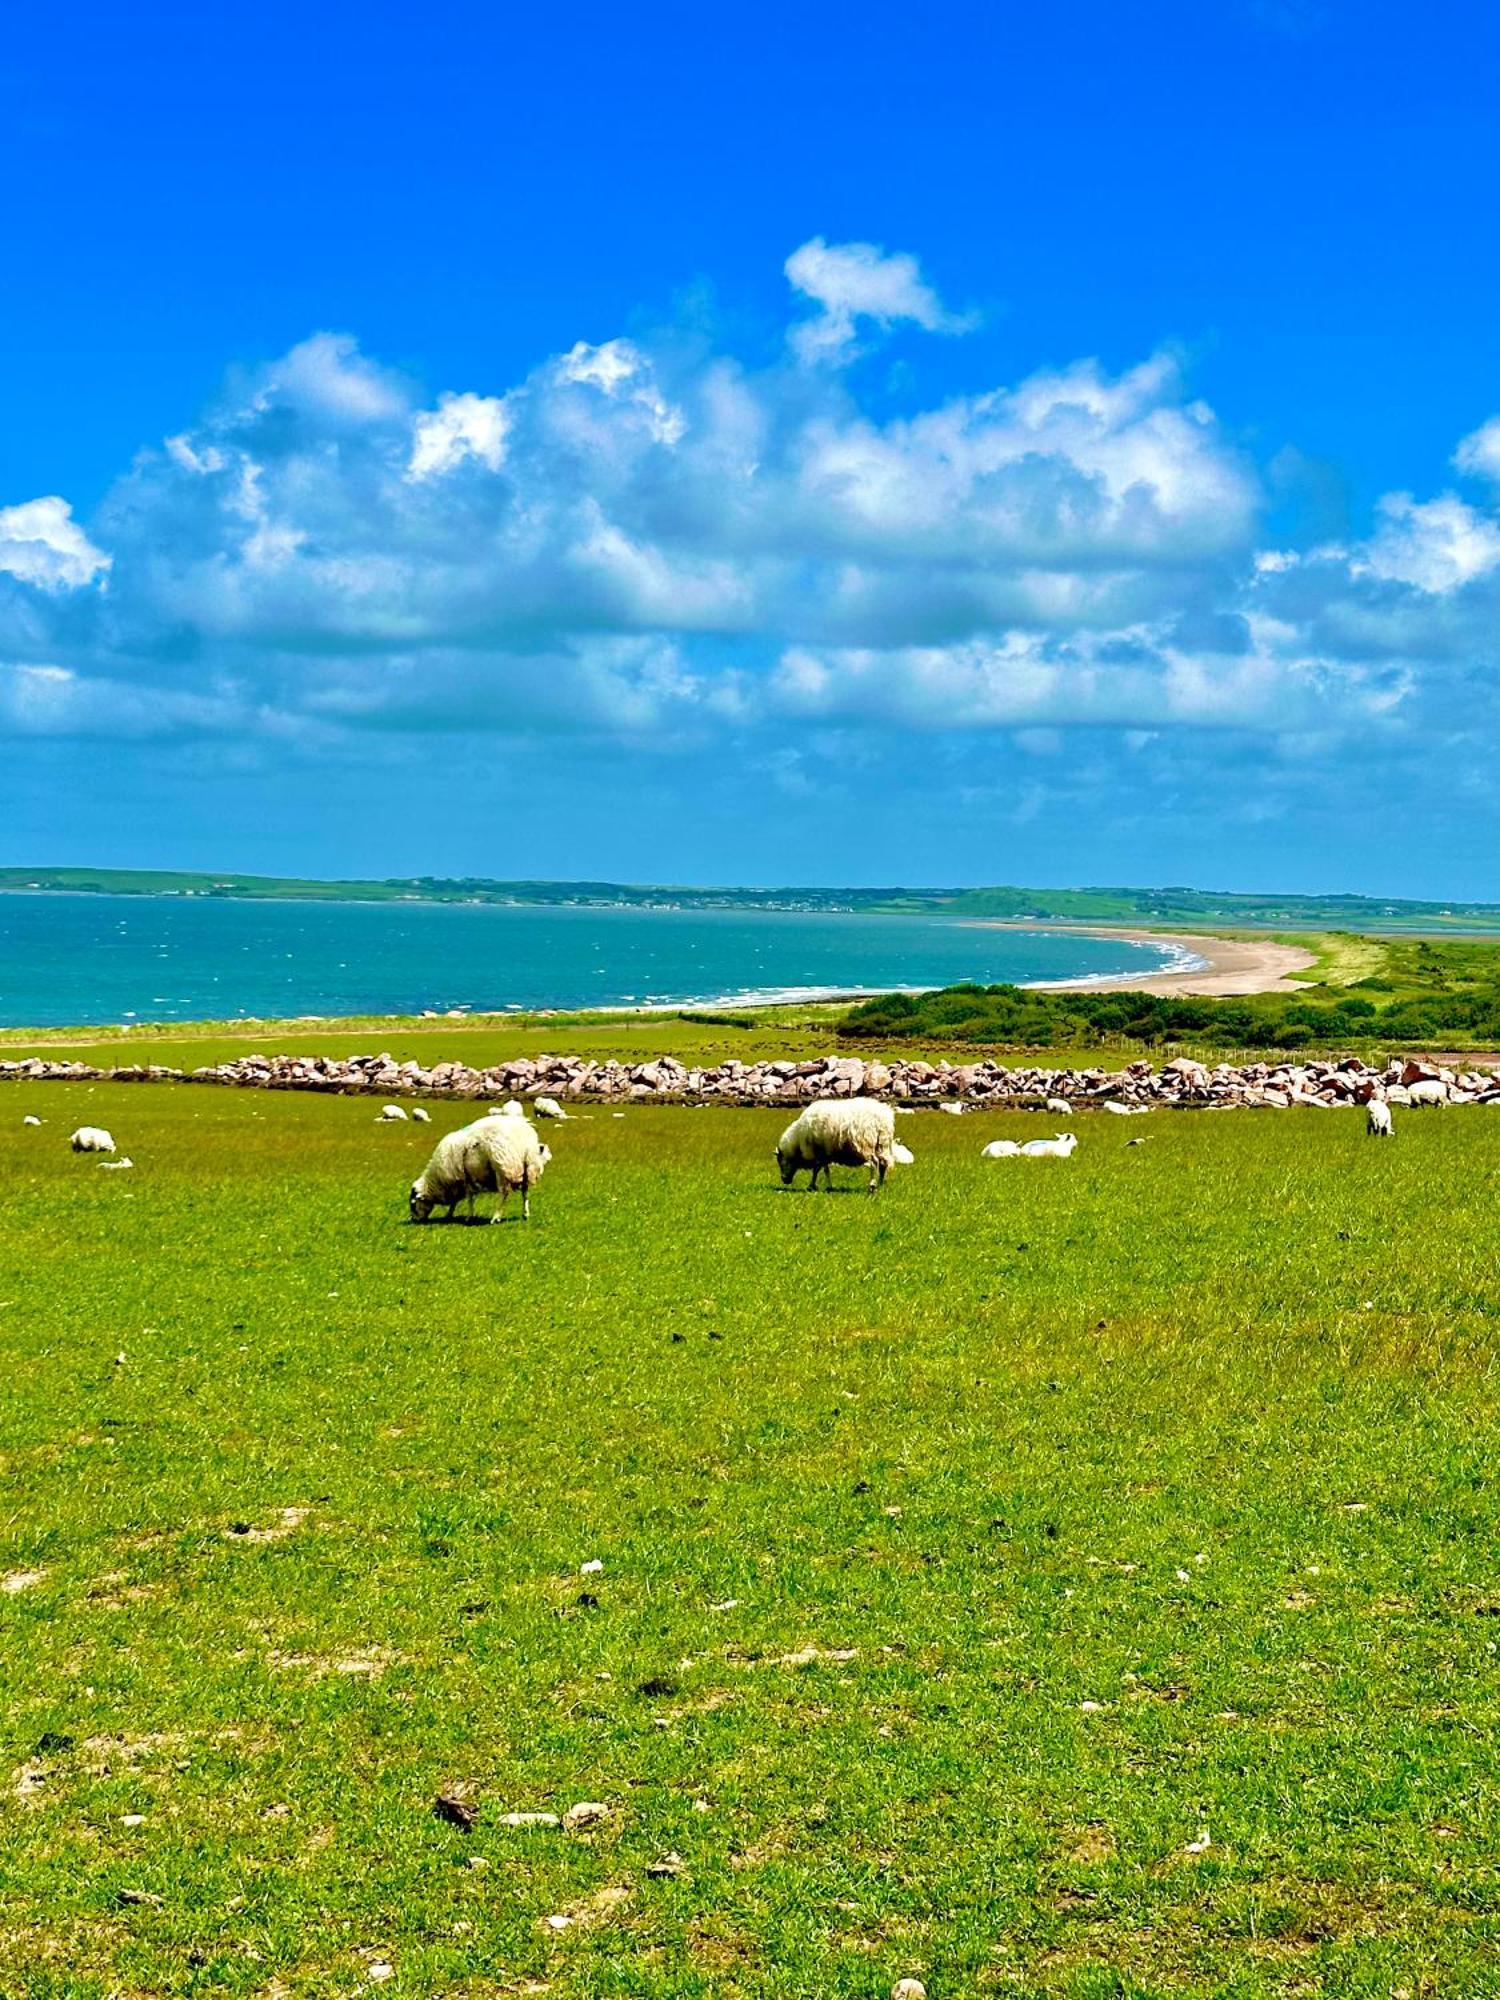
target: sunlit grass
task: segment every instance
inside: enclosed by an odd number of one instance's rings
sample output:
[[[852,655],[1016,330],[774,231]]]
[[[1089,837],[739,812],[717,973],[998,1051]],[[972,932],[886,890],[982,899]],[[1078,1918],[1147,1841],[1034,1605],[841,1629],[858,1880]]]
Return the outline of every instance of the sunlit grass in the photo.
[[[36,1578],[0,1595],[5,1751],[0,1831],[0,1992],[46,1996],[357,1993],[448,1994],[871,1996],[914,1971],[939,1995],[1489,1992],[1497,1932],[1496,1268],[1500,1119],[1482,1110],[1406,1118],[1394,1145],[1369,1145],[1354,1113],[1082,1117],[1071,1163],[980,1163],[985,1139],[1050,1129],[1021,1115],[901,1120],[917,1159],[878,1198],[781,1192],[771,1158],[779,1113],[596,1109],[562,1128],[529,1225],[408,1227],[404,1189],[456,1106],[427,1129],[376,1126],[369,1101],[177,1089],[40,1086],[1,1092],[4,1576]],[[508,1811],[561,1811],[577,1799],[609,1804],[598,1832],[505,1827]],[[81,1118],[108,1125],[135,1167],[110,1174],[63,1143]],[[473,1786],[479,1819],[467,1833],[430,1809],[449,1782]]]

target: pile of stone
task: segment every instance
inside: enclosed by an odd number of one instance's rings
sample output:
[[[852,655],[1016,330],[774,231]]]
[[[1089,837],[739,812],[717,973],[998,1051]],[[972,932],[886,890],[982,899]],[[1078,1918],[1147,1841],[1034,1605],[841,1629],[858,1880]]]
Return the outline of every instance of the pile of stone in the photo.
[[[192,1082],[234,1087],[480,1100],[545,1096],[578,1101],[798,1106],[816,1098],[869,1095],[916,1107],[946,1103],[971,1107],[1028,1108],[1058,1097],[1081,1109],[1114,1104],[1122,1108],[1330,1107],[1362,1104],[1378,1093],[1395,1103],[1500,1103],[1500,1073],[1452,1068],[1415,1058],[1375,1066],[1356,1058],[1209,1065],[1181,1056],[1158,1067],[1144,1060],[1117,1070],[871,1059],[838,1056],[692,1067],[669,1055],[632,1063],[570,1055],[520,1057],[479,1070],[455,1061],[426,1066],[384,1054],[347,1057],[251,1054],[188,1072],[149,1063],[107,1068],[35,1058],[0,1063],[0,1080]]]

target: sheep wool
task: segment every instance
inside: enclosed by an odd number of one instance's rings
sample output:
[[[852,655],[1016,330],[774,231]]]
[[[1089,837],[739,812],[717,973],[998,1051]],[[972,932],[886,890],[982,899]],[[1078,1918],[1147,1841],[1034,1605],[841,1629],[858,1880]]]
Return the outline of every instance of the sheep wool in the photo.
[[[475,1195],[492,1191],[499,1196],[499,1206],[492,1220],[501,1220],[508,1194],[520,1191],[524,1216],[529,1218],[529,1194],[552,1156],[528,1120],[490,1115],[440,1138],[425,1169],[410,1188],[409,1205],[412,1221],[425,1223],[435,1208],[446,1208],[451,1215],[459,1201],[465,1201],[472,1216]]]
[[[807,1168],[811,1176],[810,1187],[815,1190],[820,1172],[831,1191],[831,1165],[870,1167],[869,1193],[875,1194],[895,1160],[895,1119],[889,1106],[871,1099],[851,1098],[814,1101],[783,1133],[774,1153],[784,1186],[792,1186],[796,1172]]]
[[[112,1153],[116,1151],[115,1143],[109,1132],[101,1128],[84,1126],[77,1129],[71,1134],[69,1143],[73,1151],[81,1153]]]

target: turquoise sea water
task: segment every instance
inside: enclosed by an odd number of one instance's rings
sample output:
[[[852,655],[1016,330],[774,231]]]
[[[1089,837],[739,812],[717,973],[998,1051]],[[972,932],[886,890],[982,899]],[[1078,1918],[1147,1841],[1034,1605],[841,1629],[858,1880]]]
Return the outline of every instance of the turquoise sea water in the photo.
[[[988,928],[928,917],[398,904],[335,904],[28,894],[0,896],[0,1025],[32,1026],[306,1015],[415,1013],[427,1008],[585,1007],[802,997],[827,993],[930,987],[961,981],[1037,983],[1160,969],[1170,951],[1112,940]]]

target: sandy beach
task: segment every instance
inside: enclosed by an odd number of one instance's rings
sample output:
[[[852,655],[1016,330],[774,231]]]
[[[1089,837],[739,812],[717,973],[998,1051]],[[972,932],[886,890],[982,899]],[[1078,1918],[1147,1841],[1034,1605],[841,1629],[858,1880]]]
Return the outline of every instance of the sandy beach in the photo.
[[[1314,964],[1314,956],[1306,950],[1267,939],[1227,939],[1209,935],[1139,931],[1118,927],[1048,924],[977,920],[985,928],[1022,928],[1119,939],[1136,944],[1172,946],[1205,962],[1200,967],[1178,971],[1058,982],[1049,990],[1137,990],[1162,996],[1181,995],[1220,997],[1298,991],[1300,985],[1292,976]]]

